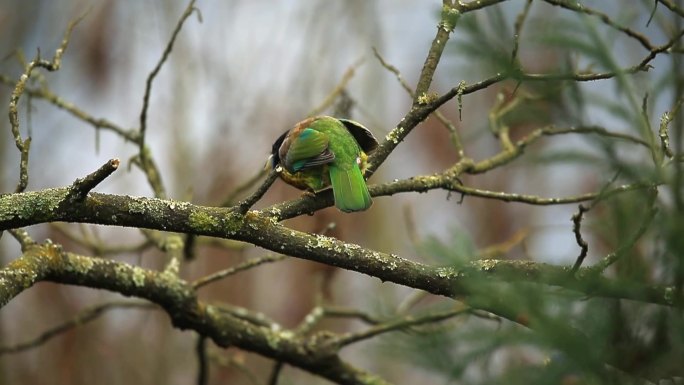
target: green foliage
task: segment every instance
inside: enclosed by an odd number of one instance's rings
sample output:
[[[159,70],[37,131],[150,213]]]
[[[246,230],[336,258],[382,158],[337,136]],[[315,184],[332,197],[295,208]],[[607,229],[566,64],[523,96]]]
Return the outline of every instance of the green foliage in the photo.
[[[446,54],[455,55],[467,59],[469,70],[486,76],[496,73],[505,73],[514,71],[515,67],[511,61],[512,31],[508,22],[500,7],[487,7],[483,12],[472,13],[462,16],[459,22],[455,37],[451,42],[452,48]]]
[[[537,128],[552,125],[556,127],[598,125],[610,132],[631,136],[634,140],[591,132],[565,146],[549,146],[526,154],[519,162],[528,167],[532,165],[573,167],[600,180],[599,191],[604,192],[622,185],[637,184],[652,186],[618,194],[600,194],[596,201],[583,203],[588,208],[579,230],[589,245],[589,255],[583,266],[605,266],[605,275],[615,279],[619,287],[636,289],[645,285],[671,285],[680,295],[684,286],[684,167],[680,158],[668,159],[658,133],[661,112],[674,108],[683,96],[681,52],[662,58],[650,72],[634,69],[649,53],[639,42],[619,29],[628,29],[649,38],[653,47],[669,40],[683,24],[677,15],[666,14],[676,21],[664,20],[661,3],[653,23],[645,30],[640,6],[627,5],[610,8],[609,21],[592,13],[607,11],[591,7],[588,15],[535,1],[520,37],[519,61],[512,58],[516,17],[508,3],[461,16],[448,52],[454,80],[469,76],[480,78],[506,73],[509,80],[489,102],[489,125],[495,136],[507,131],[515,141]],[[480,309],[493,306],[513,320],[490,321],[471,313],[443,323],[441,327],[405,333],[383,340],[383,352],[443,376],[444,383],[463,384],[582,384],[641,383],[641,377],[654,381],[682,376],[681,359],[684,348],[684,320],[679,309],[607,298],[580,297],[574,291],[527,283],[505,283],[473,278],[464,283],[472,294],[462,300]],[[478,252],[468,232],[453,226],[447,239],[428,235],[419,248],[421,255],[443,265],[461,266],[476,258]],[[684,118],[680,110],[667,131],[675,154],[684,147]],[[485,123],[464,134],[465,144],[488,134]],[[587,74],[605,73],[609,79],[590,82],[574,80]],[[554,135],[545,140],[561,142],[563,135]],[[568,216],[568,235],[574,236]]]
[[[441,240],[437,237],[433,235],[427,236],[425,240],[419,245],[418,249],[419,253],[434,261],[437,264],[452,266],[457,265],[461,265],[476,258],[477,256],[477,250],[469,234],[462,229],[455,226],[451,228],[450,235],[446,240]]]

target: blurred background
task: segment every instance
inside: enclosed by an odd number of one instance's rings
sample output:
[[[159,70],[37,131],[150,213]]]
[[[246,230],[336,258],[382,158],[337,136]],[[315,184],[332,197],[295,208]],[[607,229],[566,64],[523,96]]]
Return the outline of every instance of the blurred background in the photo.
[[[373,47],[414,87],[436,30],[441,1],[375,0],[197,1],[202,21],[194,14],[185,22],[169,59],[155,80],[149,108],[147,138],[170,198],[216,207],[262,169],[274,139],[321,104],[351,68],[354,72],[347,85],[343,109],[339,100],[324,113],[343,113],[369,127],[381,140],[410,109],[411,97],[373,55]],[[21,58],[52,57],[69,22],[86,11],[86,18],[75,28],[59,72],[41,73],[50,91],[97,118],[105,118],[128,130],[138,128],[146,78],[158,61],[185,6],[186,1],[4,0],[0,2],[0,74],[16,81],[22,72]],[[571,265],[579,253],[570,222],[577,205],[539,206],[495,201],[431,191],[376,198],[370,211],[348,215],[331,208],[286,222],[287,226],[312,232],[324,232],[343,240],[429,264],[448,264],[477,257],[524,259]],[[681,95],[681,60],[658,55],[650,72],[599,82],[503,83],[463,98],[462,108],[454,99],[440,110],[456,124],[467,156],[479,160],[501,151],[490,122],[498,102],[518,98],[519,106],[498,118],[516,140],[538,126],[601,125],[609,130],[643,136],[641,106],[645,94],[652,127]],[[26,352],[0,355],[0,384],[187,383],[196,378],[195,334],[174,330],[163,313],[153,310],[117,309]],[[519,326],[471,317],[430,332],[395,334],[344,349],[344,358],[395,383],[490,383],[527,379],[524,368],[552,368],[548,360],[563,367],[553,374],[581,373],[572,360],[533,340]],[[257,310],[286,327],[296,327],[318,301],[390,316],[415,295],[413,290],[319,264],[291,258],[237,275],[199,290],[201,298]],[[462,178],[466,185],[482,189],[561,198],[598,190],[619,175],[616,185],[650,178],[649,151],[634,144],[587,135],[541,138],[520,160],[486,174]],[[142,173],[128,161],[139,149],[113,132],[91,126],[47,102],[24,95],[20,107],[21,134],[32,136],[28,191],[66,185],[117,156],[124,166],[96,188],[103,193],[150,196],[154,194]],[[639,44],[592,18],[588,18],[535,0],[520,38],[519,60],[528,72],[608,71],[637,64],[648,54]],[[513,44],[513,25],[526,2],[510,1],[461,18],[444,54],[431,89],[440,94],[464,81],[471,84],[506,69]],[[665,309],[598,300],[584,301],[576,295],[530,298],[530,287],[519,291],[558,320],[569,316],[596,333],[602,346],[618,340],[632,343],[632,352],[654,343]],[[0,347],[28,340],[92,305],[121,297],[103,291],[40,283],[0,309]],[[447,130],[434,117],[416,128],[369,181],[376,183],[442,171],[459,160]],[[60,224],[33,226],[27,230],[38,241],[49,238],[71,250],[91,255],[74,240],[88,238],[112,246],[130,246],[134,250],[101,255],[156,270],[164,266],[164,254],[152,248],[135,248],[145,241],[139,230]],[[587,215],[583,232],[590,245],[589,265],[617,247],[639,224],[646,192],[635,192],[601,205]],[[610,2],[584,2],[643,34],[655,45],[664,44],[682,24],[662,5],[648,25],[652,1]],[[271,364],[263,358],[234,349],[209,348],[214,353],[209,383],[264,384]],[[198,239],[194,259],[182,265],[181,274],[190,280],[267,253],[252,246]],[[627,263],[610,274],[634,274],[639,282],[669,281],[668,227],[638,243]],[[13,192],[18,180],[18,158],[7,118],[0,120],[0,192]],[[302,193],[278,180],[256,208],[298,197]],[[287,366],[281,376],[281,384],[317,384],[325,381]],[[20,254],[19,245],[7,234],[0,239],[0,262],[3,266]],[[329,321],[321,326],[336,331],[361,329],[359,321]],[[415,305],[417,309],[448,306],[453,302],[428,296]],[[664,190],[661,203],[666,212],[675,205],[680,189]],[[635,372],[654,370],[650,360],[634,357]],[[13,86],[1,84],[0,99],[6,112]],[[668,357],[684,345],[681,333],[672,336]]]

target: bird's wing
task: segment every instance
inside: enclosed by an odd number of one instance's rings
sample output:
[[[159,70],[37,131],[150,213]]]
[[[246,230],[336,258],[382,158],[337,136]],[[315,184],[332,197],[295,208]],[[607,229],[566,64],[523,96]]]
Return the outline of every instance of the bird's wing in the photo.
[[[368,128],[355,121],[347,119],[338,119],[346,128],[350,132],[357,142],[362,150],[368,154],[375,150],[378,146],[378,142],[377,140]]]
[[[335,158],[334,154],[329,149],[329,139],[326,134],[310,128],[304,128],[296,138],[289,138],[289,147],[285,156],[285,165],[292,170],[296,172],[306,168],[322,165],[332,162]]]

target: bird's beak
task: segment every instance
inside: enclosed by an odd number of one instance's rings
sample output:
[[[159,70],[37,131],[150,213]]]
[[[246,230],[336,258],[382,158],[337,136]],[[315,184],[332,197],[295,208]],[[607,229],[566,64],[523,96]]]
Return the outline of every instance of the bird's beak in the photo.
[[[273,159],[273,155],[270,155],[267,159],[267,161],[265,165],[264,166],[264,170],[268,171],[273,168],[273,164],[272,163]]]

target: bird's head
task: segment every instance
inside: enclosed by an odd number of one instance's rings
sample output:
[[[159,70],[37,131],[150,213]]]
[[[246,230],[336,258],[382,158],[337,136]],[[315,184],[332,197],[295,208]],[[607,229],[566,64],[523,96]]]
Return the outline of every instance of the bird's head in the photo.
[[[279,165],[281,160],[279,152],[282,145],[289,131],[289,130],[281,134],[278,138],[273,144],[271,153],[267,160],[267,161],[264,167],[266,169],[270,169],[268,168],[275,169]]]

